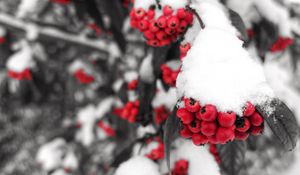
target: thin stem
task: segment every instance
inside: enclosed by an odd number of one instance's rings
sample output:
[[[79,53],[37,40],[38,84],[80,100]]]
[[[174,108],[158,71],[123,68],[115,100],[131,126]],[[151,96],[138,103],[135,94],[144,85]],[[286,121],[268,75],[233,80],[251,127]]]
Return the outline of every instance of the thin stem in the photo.
[[[205,27],[205,25],[203,21],[199,15],[196,11],[196,10],[192,8],[189,6],[187,6],[188,10],[190,10],[196,17],[199,22],[202,29],[206,28]]]

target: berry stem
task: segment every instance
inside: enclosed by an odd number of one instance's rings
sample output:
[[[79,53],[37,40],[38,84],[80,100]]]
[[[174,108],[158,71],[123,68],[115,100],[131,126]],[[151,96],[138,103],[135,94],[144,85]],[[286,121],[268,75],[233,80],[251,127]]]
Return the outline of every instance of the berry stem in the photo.
[[[206,28],[205,27],[205,25],[202,19],[199,15],[195,10],[196,9],[194,9],[189,6],[187,6],[188,10],[190,10],[196,17],[199,22],[202,29]]]

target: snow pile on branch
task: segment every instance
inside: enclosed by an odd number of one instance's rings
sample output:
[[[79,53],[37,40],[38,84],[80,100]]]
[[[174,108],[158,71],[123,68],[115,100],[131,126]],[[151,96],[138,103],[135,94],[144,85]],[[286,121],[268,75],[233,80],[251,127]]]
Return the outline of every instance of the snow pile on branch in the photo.
[[[38,4],[39,0],[21,0],[20,5],[19,3],[18,10],[16,16],[20,18],[22,18],[29,14],[34,13]]]
[[[227,18],[225,12],[220,4],[212,3],[209,1],[204,0],[192,6],[202,18],[205,24],[205,29],[200,32],[196,38],[194,44],[183,61],[182,70],[177,79],[177,84],[178,98],[183,96],[196,99],[202,104],[215,104],[219,111],[232,111],[242,115],[242,108],[247,101],[257,104],[266,102],[268,98],[273,96],[273,92],[267,84],[262,67],[252,59],[247,51],[242,47],[243,43],[236,35],[236,31]]]
[[[64,153],[64,149],[66,145],[66,141],[61,138],[58,138],[54,140],[41,146],[37,153],[37,157],[36,158],[37,162],[41,165],[44,170],[49,171],[57,168],[61,165],[62,161],[62,157]]]
[[[171,167],[173,167],[176,161],[177,161],[181,159],[187,160],[189,162],[188,175],[221,175],[219,167],[212,154],[211,155],[206,147],[196,147],[192,142],[188,140],[178,139],[175,143],[176,149],[174,149],[171,153]],[[167,168],[163,166],[165,165],[165,162],[161,168],[163,172],[167,172]]]
[[[78,160],[76,156],[73,151],[69,151],[66,155],[66,157],[64,159],[62,164],[64,168],[72,171],[77,169],[78,167]]]
[[[127,161],[121,164],[116,171],[115,175],[160,175],[160,173],[157,165],[151,160],[145,157],[141,156],[135,156],[137,157],[133,157]]]
[[[34,66],[33,53],[31,48],[26,41],[22,41],[19,43],[20,50],[15,53],[11,56],[9,57],[6,65],[9,70],[16,72],[21,72],[28,68],[32,68]]]

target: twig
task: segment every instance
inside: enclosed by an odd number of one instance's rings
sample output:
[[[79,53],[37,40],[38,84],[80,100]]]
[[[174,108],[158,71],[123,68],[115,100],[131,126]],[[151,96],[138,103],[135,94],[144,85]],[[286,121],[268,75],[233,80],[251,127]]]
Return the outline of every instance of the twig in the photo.
[[[199,22],[202,29],[206,28],[205,27],[205,25],[203,21],[199,15],[196,11],[196,10],[192,8],[189,6],[187,6],[188,10],[190,10],[196,17]]]

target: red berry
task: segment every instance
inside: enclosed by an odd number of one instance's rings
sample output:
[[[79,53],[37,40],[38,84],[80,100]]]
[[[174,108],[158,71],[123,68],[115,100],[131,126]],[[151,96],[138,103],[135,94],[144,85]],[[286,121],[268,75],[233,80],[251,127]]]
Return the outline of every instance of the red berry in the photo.
[[[191,12],[187,13],[186,12],[185,21],[187,21],[187,23],[191,25],[193,22],[193,13]]]
[[[177,29],[178,32],[181,33],[185,31],[188,25],[188,23],[187,22],[182,20],[179,25]]]
[[[247,117],[252,115],[255,111],[255,107],[252,103],[248,102],[247,101],[244,112],[243,114],[245,114],[243,115]]]
[[[197,120],[194,120],[193,122],[188,125],[189,130],[193,133],[199,133],[201,130],[201,121]]]
[[[246,140],[249,136],[249,133],[243,132],[235,131],[235,138],[238,140],[242,141]]]
[[[148,19],[151,20],[154,18],[155,14],[155,10],[154,9],[150,9],[147,14]]]
[[[172,35],[175,34],[176,30],[175,32],[175,29],[169,28],[165,28],[165,30],[164,30],[168,35]]]
[[[181,54],[185,54],[189,51],[191,47],[190,43],[185,43],[187,44],[181,44],[180,47],[180,52]]]
[[[132,102],[128,102],[127,104],[126,102],[125,108],[128,109],[132,109],[134,107],[134,103]]]
[[[203,107],[201,109],[197,114],[196,112],[196,117],[201,120],[206,121],[207,121],[211,122],[215,120],[217,116],[217,110],[215,106],[213,105],[207,104],[209,105],[206,105]]]
[[[143,31],[147,30],[149,26],[149,22],[146,20],[141,20],[139,23],[139,28],[142,32]]]
[[[216,137],[219,142],[223,144],[225,144],[225,143],[234,139],[234,131],[230,126],[229,128],[219,127],[217,130]]]
[[[183,127],[180,131],[179,134],[182,136],[180,137],[187,138],[191,138],[193,134],[186,125],[183,125]]]
[[[218,115],[218,122],[221,126],[225,127],[229,127],[233,126],[236,120],[236,114],[233,112],[228,113],[226,112],[220,112]]]
[[[250,120],[251,124],[255,126],[259,126],[263,123],[264,119],[262,117],[259,113],[255,112],[254,114],[250,116]]]
[[[198,102],[191,98],[186,98],[184,101],[186,109],[191,112],[197,112],[199,111],[201,107],[199,103],[200,102]],[[177,73],[175,79],[175,81],[177,77]]]
[[[161,16],[157,19],[157,23],[160,28],[165,28],[167,25],[167,18],[165,16]]]
[[[167,5],[163,7],[163,14],[166,16],[168,16],[172,14],[173,12],[173,11],[172,7],[171,7]]]
[[[212,144],[218,144],[219,143],[216,137],[216,135],[212,135],[214,136],[209,136],[208,138],[208,142]]]
[[[177,10],[177,12],[176,16],[180,19],[184,19],[186,17],[186,13],[184,8],[181,8]]]
[[[239,128],[236,128],[236,130],[240,132],[244,132],[248,131],[251,125],[250,121],[249,120],[249,119],[244,117],[243,120],[244,118],[244,126]]]
[[[205,135],[206,136],[211,136],[215,135],[217,128],[217,127],[216,123],[212,122],[208,122],[204,121],[201,123],[201,133]]]
[[[178,18],[174,16],[170,17],[167,21],[167,25],[169,28],[176,29],[179,25],[180,23]]]
[[[163,39],[165,40],[161,40],[160,43],[162,46],[167,45],[171,43],[170,39]],[[178,74],[177,73],[177,75],[178,75]]]
[[[132,115],[137,116],[138,114],[138,108],[133,108],[132,110],[131,108],[130,115]]]
[[[159,45],[159,41],[155,39],[154,39],[147,41],[147,44],[151,46],[156,47]]]
[[[143,8],[139,8],[135,10],[135,16],[137,19],[141,19],[144,18],[144,17],[146,14],[145,10]]]
[[[190,124],[194,119],[194,118],[193,114],[188,111],[184,108],[181,108],[177,110],[176,115],[181,119],[182,123],[186,124]]]
[[[139,100],[135,100],[137,101],[134,101],[134,105],[137,107],[141,106],[140,105],[140,101]]]
[[[131,27],[134,28],[138,28],[138,21],[134,19],[131,19],[130,22]]]
[[[195,145],[203,145],[207,143],[208,142],[208,138],[205,136],[199,133],[197,134],[193,134],[192,136],[192,140]]]
[[[210,153],[215,154],[213,155],[218,154],[217,148],[215,144],[211,144],[209,147],[209,149]]]
[[[144,37],[147,39],[154,39],[155,37],[154,33],[149,30],[148,30],[144,32]]]
[[[130,12],[130,18],[135,19],[136,19],[135,13],[135,9],[132,9]]]
[[[159,40],[163,40],[167,38],[167,36],[165,32],[164,31],[160,31],[156,33],[156,38]]]
[[[250,130],[252,135],[259,136],[257,135],[261,135],[264,129],[264,128],[263,124],[262,126],[252,126]]]
[[[149,24],[149,30],[154,33],[159,31],[159,28],[157,22],[153,21]]]

